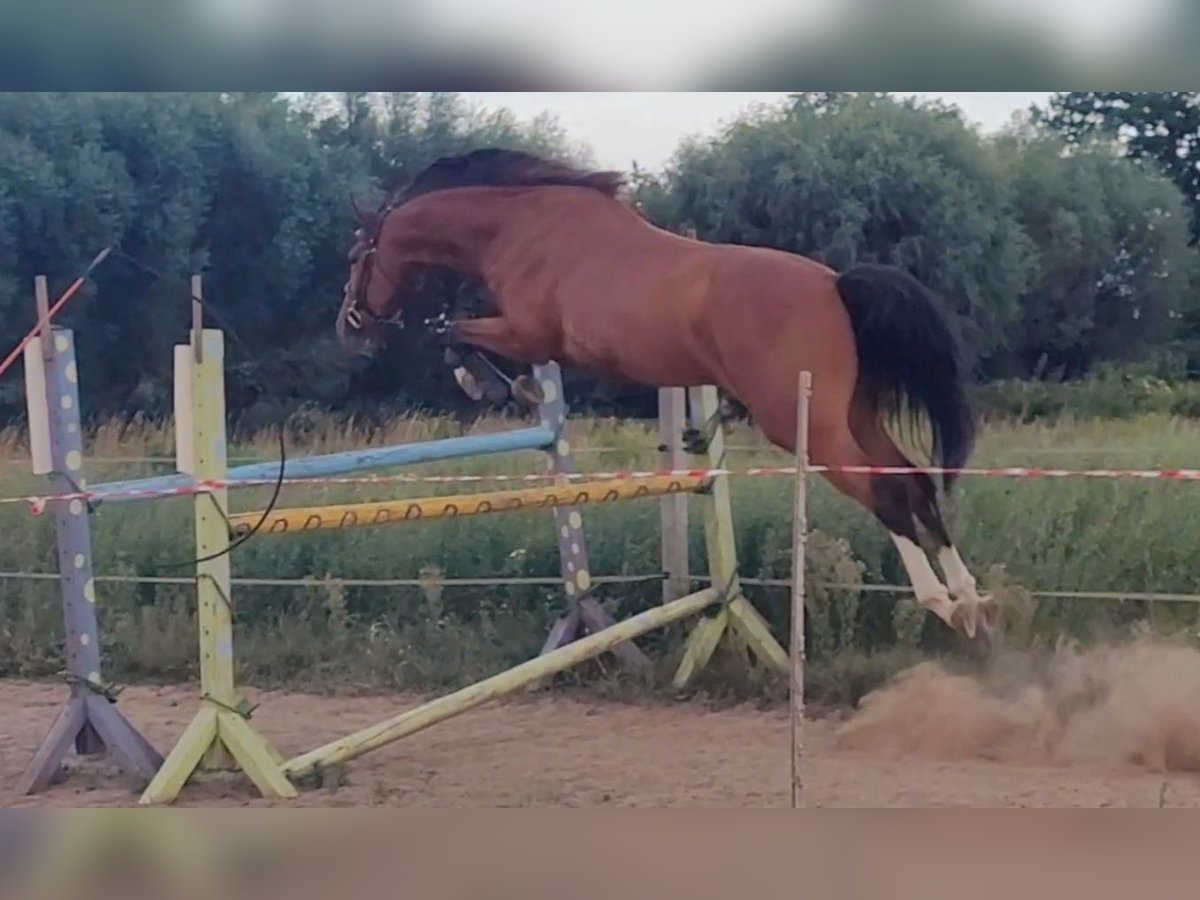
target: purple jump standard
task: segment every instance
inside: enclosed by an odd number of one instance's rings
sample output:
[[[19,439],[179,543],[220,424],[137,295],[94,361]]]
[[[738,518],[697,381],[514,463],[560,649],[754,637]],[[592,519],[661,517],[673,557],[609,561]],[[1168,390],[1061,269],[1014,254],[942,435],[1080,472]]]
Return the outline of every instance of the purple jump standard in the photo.
[[[149,782],[162,764],[162,757],[122,714],[101,676],[100,642],[87,507],[81,500],[51,503],[55,531],[65,625],[66,676],[70,694],[17,786],[21,795],[39,793],[55,781],[72,746],[82,756],[99,756],[108,752],[129,776]],[[49,481],[52,493],[69,493],[82,487],[83,442],[79,411],[78,375],[72,331],[58,328],[46,329],[48,301],[44,277],[36,279],[39,313],[43,326],[40,340],[31,345],[30,353],[40,355],[44,377],[45,396],[29,396],[30,407],[44,402],[48,420]],[[41,385],[27,383],[27,391],[37,390]]]

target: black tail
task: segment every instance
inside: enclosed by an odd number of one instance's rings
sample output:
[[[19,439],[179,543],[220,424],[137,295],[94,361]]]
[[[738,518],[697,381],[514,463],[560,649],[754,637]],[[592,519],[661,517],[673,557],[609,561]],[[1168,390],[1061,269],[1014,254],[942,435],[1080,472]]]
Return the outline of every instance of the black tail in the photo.
[[[859,359],[859,389],[886,415],[899,416],[907,407],[914,420],[924,410],[932,429],[934,466],[952,469],[964,467],[975,445],[976,425],[967,396],[967,371],[960,343],[933,293],[905,271],[891,266],[863,264],[841,274],[836,284],[851,318]],[[948,476],[942,481],[948,492],[955,478]]]

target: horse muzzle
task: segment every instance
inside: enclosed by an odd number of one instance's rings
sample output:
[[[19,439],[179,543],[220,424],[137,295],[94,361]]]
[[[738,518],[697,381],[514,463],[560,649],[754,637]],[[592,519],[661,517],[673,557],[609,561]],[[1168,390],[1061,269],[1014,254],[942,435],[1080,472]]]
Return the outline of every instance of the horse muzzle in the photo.
[[[357,307],[351,307],[344,310],[338,317],[335,331],[344,348],[358,355],[372,357],[376,355],[382,343],[377,329],[368,327],[366,318]]]

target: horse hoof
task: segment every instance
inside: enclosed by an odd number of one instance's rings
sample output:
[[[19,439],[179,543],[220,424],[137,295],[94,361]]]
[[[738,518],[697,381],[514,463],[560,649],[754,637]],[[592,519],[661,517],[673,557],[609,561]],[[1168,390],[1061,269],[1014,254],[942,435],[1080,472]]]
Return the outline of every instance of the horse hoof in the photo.
[[[691,455],[702,455],[706,453],[709,445],[704,435],[699,429],[693,428],[684,429],[681,442],[682,449],[687,453]]]
[[[958,602],[952,614],[950,624],[962,639],[970,654],[982,659],[991,656],[1001,635],[999,608],[993,599],[989,596],[980,598],[975,602]]]
[[[456,381],[467,396],[474,401],[477,402],[483,399],[485,395],[485,391],[471,373],[463,367],[459,366],[454,370],[454,374]]]
[[[540,406],[544,401],[544,394],[539,380],[527,374],[518,377],[513,381],[512,392],[515,398],[531,406]]]

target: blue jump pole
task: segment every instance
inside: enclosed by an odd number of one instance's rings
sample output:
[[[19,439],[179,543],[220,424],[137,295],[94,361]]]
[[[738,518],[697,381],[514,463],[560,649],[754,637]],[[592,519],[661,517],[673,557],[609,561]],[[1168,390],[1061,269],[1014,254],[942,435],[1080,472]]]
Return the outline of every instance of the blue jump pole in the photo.
[[[313,479],[469,457],[532,450],[545,450],[553,446],[557,439],[556,431],[549,427],[535,427],[508,432],[460,437],[374,449],[367,449],[286,460],[283,477],[290,479]],[[119,502],[144,498],[120,496],[131,491],[162,491],[187,487],[193,483],[191,475],[178,474],[95,485],[92,489],[100,502]],[[235,467],[229,471],[229,479],[236,488],[238,481],[252,482],[276,479],[280,473],[278,460]]]

